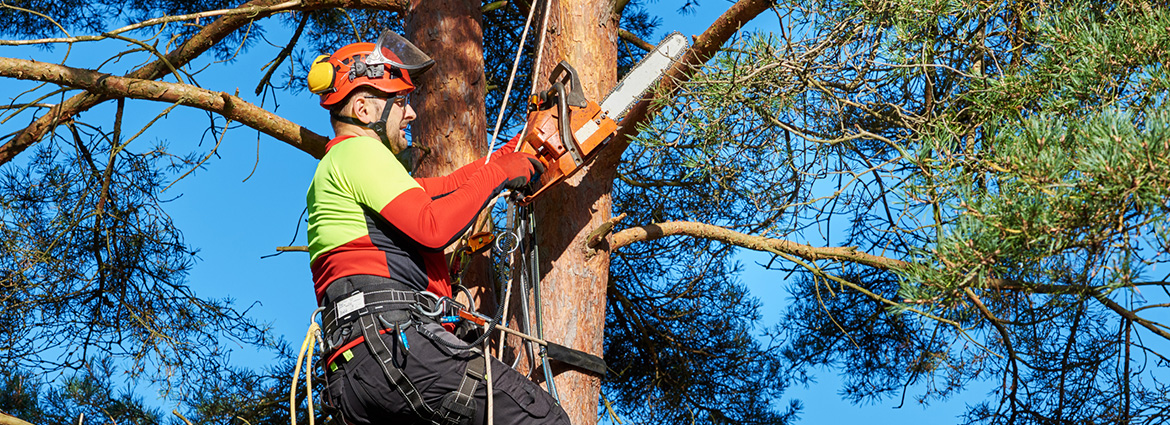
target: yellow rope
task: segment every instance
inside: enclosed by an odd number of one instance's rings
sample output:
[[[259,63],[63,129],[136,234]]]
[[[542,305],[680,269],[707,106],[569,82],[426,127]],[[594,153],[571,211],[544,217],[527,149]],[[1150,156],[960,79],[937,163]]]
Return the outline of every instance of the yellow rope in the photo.
[[[294,369],[294,373],[290,390],[290,420],[292,425],[296,425],[296,387],[299,377],[302,363],[305,363],[305,374],[306,378],[305,383],[307,398],[308,413],[309,425],[313,425],[315,421],[312,388],[312,359],[314,350],[320,330],[319,324],[314,319],[309,327],[299,353],[296,365]],[[303,362],[307,358],[309,362]]]

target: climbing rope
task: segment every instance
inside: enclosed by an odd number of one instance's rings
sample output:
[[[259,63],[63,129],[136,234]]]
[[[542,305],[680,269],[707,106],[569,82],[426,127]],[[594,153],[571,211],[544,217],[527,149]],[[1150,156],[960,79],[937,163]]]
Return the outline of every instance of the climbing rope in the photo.
[[[510,94],[523,50],[524,45],[526,41],[529,28],[536,8],[534,3],[530,7],[518,46],[516,52],[513,63],[499,111],[492,136],[488,141],[488,158],[485,163],[489,162],[493,146],[501,128],[503,117],[506,111]],[[543,46],[538,44],[538,56],[540,50]],[[540,40],[543,42],[543,33]]]
[[[307,397],[307,403],[309,424],[314,425],[315,419],[312,386],[312,361],[314,349],[324,353],[323,338],[320,326],[316,319],[317,315],[325,310],[320,306],[311,314],[310,325],[307,331],[298,356],[290,389],[290,419],[292,425],[296,425],[296,387],[300,373],[301,365],[305,364],[305,386]]]

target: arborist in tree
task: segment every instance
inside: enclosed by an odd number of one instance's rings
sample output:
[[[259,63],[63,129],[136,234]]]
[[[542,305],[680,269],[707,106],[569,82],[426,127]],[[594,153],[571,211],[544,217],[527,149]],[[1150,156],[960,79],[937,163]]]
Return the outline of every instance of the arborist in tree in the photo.
[[[537,178],[542,169],[534,156],[513,151],[517,138],[491,155],[490,162],[482,158],[444,177],[414,179],[395,155],[406,149],[405,129],[416,116],[408,101],[416,79],[434,62],[397,33],[385,31],[376,44],[356,43],[315,59],[307,79],[311,91],[320,95],[320,105],[329,110],[336,137],[329,142],[307,193],[310,263],[316,294],[322,313],[326,346],[322,361],[327,377],[326,403],[337,409],[348,424],[402,423],[407,424],[486,424],[485,361],[491,361],[494,419],[497,424],[569,424],[566,414],[548,393],[513,369],[457,338],[446,321],[452,290],[443,248],[457,240],[472,224],[478,213],[504,188],[521,189]]]

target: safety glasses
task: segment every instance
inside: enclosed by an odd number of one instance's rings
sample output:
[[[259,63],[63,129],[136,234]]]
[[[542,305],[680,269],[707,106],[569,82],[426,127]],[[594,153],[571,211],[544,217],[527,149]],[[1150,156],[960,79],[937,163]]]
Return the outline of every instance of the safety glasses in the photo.
[[[392,103],[396,106],[401,108],[405,108],[410,102],[410,92],[406,93],[399,93],[394,95],[388,96],[364,96],[364,98],[369,99],[378,99],[385,100],[388,104]]]

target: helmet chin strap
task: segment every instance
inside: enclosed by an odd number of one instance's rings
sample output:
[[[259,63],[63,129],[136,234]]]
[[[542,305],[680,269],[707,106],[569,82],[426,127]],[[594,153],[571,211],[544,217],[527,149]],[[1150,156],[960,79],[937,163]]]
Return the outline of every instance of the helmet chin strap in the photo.
[[[362,122],[352,117],[343,116],[333,112],[330,113],[331,117],[337,121],[357,126],[365,127],[373,130],[379,137],[384,146],[390,148],[389,138],[387,131],[386,124],[390,111],[391,107],[385,107],[379,121],[368,123]],[[396,153],[395,156],[408,172],[413,174],[414,170],[414,156],[418,154],[412,152],[412,148],[408,147],[401,152]]]
[[[331,117],[337,121],[349,124],[368,128],[374,131],[379,137],[384,145],[388,147],[390,146],[386,125],[389,115],[391,109],[390,105],[386,105],[383,109],[380,119],[377,121],[369,123],[365,123],[353,117],[343,116],[333,112],[330,113]]]

